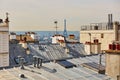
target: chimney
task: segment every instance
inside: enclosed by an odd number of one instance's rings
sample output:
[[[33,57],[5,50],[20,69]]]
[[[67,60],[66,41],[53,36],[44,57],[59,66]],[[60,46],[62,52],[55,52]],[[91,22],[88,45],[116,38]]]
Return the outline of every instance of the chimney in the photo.
[[[112,19],[112,14],[108,14],[108,29],[113,29],[113,19],[112,21],[113,17]]]
[[[40,68],[42,65],[43,60],[41,58],[40,60]]]
[[[111,20],[110,18],[111,21],[109,22],[113,23],[112,16],[112,14],[110,14],[110,15]]]
[[[25,36],[24,39],[25,43],[27,40],[27,38]]]
[[[105,58],[106,62],[105,60],[106,64],[105,69],[105,74],[109,76],[113,79],[116,80],[120,80],[120,51],[118,47],[119,45],[120,47],[119,41],[116,42],[115,40],[116,44],[112,44],[111,46],[111,50],[110,48],[107,50],[105,50]],[[116,45],[117,47],[115,50]],[[114,22],[114,24],[115,24],[115,23]],[[113,48],[114,48],[114,49],[113,50]]]
[[[20,40],[22,40],[22,35],[20,33]]]

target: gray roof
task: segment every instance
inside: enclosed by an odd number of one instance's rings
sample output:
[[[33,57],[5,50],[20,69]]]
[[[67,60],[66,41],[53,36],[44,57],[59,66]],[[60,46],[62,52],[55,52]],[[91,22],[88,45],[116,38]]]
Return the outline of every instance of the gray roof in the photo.
[[[20,68],[18,67],[10,69],[1,70],[0,73],[1,75],[0,76],[2,76],[1,80],[2,80],[3,77],[3,80],[5,79],[10,80],[10,79],[17,80],[114,80],[112,79],[108,76],[101,74],[98,73],[90,69],[86,68],[80,65],[85,62],[97,62],[98,64],[98,59],[96,59],[100,57],[97,55],[94,56],[83,57],[81,58],[82,57],[78,58],[71,59],[67,60],[77,65],[77,67],[69,68],[65,68],[60,65],[57,63],[51,62],[47,63],[43,63],[43,65],[40,69],[38,68],[34,68],[33,65],[25,66],[25,70],[18,69]],[[25,79],[19,78],[19,74],[23,74],[27,77]],[[103,59],[102,64],[104,64],[104,62],[103,62],[105,58],[104,59],[104,55],[103,54],[102,61]],[[53,72],[54,68],[56,71],[57,72]],[[1,74],[4,73],[6,74]]]
[[[82,66],[83,62],[84,63],[94,62],[99,64],[99,55],[94,55],[82,57],[74,58],[75,57],[70,58],[68,57],[72,57],[68,54],[64,53],[64,48],[60,47],[60,45],[51,45],[53,44],[47,45],[42,45],[40,46],[44,48],[46,47],[45,51],[44,50],[42,51],[38,49],[38,45],[32,44],[29,45],[29,46],[32,51],[31,54],[34,54],[38,56],[46,59],[47,60],[56,59],[60,59],[64,58],[68,61],[76,65],[76,67],[69,68],[65,68],[57,63],[53,62],[51,62],[43,63],[41,68],[36,68],[32,66],[34,65],[29,65],[25,66],[25,70],[22,70],[18,68],[20,67],[12,68],[11,68],[0,70],[0,80],[114,80],[109,77],[109,76],[101,74],[95,71]],[[27,59],[25,52],[25,51],[20,45],[16,44],[10,44],[10,65],[13,65],[14,63],[14,57],[20,55],[26,58]],[[105,65],[105,54],[103,54],[102,57],[102,65],[106,66]],[[20,79],[19,74],[23,74],[27,77],[25,78],[21,78]],[[49,55],[46,52],[49,52],[52,51]],[[13,52],[13,50],[15,46],[15,50]],[[46,50],[47,48],[47,51]]]
[[[73,43],[68,43],[67,46],[69,48],[70,52],[71,55],[75,57],[78,57],[87,55],[87,53],[85,52],[83,44],[79,43],[71,44]]]
[[[39,45],[30,44],[29,47],[33,55],[39,56],[45,60],[47,61],[54,60],[60,60],[65,59],[73,57],[72,56],[66,53],[64,48],[57,44],[53,44],[55,45],[51,44],[47,45],[43,44]],[[40,48],[41,48],[41,49],[40,50]]]

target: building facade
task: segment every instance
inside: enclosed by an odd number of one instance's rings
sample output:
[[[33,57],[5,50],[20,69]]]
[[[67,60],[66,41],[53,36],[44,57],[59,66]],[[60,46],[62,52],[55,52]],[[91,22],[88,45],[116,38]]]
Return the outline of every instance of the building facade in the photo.
[[[1,18],[0,21],[0,67],[10,66],[9,65],[9,25],[8,16],[7,14],[6,19],[4,22]]]
[[[105,74],[109,76],[110,76],[116,80],[120,80],[120,51],[118,50],[106,50],[106,55],[105,53],[106,59],[105,58],[106,65],[105,70],[106,70]]]
[[[12,32],[11,31],[10,35],[9,39],[10,37],[10,42],[12,40],[16,40],[16,33]]]
[[[56,44],[62,41],[63,42],[65,42],[65,39],[63,35],[55,34],[57,35],[52,36],[52,44]]]
[[[95,42],[94,41],[96,38],[98,41],[98,43],[101,43],[101,52],[103,50],[107,50],[108,49],[108,45],[113,42],[115,41],[119,41],[120,39],[120,26],[119,22],[114,22],[111,27],[113,28],[109,28],[108,25],[108,24],[99,23],[95,24],[92,24],[88,26],[83,26],[81,27],[80,36],[80,42],[84,44],[86,44],[86,42],[89,42],[90,44]]]

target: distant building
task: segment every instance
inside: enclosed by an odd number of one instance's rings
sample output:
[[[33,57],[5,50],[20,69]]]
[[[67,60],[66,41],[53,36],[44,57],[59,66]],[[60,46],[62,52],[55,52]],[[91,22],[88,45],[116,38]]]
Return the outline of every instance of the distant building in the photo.
[[[74,34],[70,34],[68,37],[67,39],[66,37],[66,43],[79,43],[79,40],[75,39],[75,35]]]
[[[70,34],[69,37],[69,39],[75,39],[75,35],[74,34]]]
[[[16,40],[16,33],[12,32],[10,34],[10,40]]]
[[[60,43],[63,42],[61,43],[65,42],[65,39],[63,35],[57,34],[53,36],[52,37],[52,44]]]
[[[20,40],[19,44],[21,44],[21,46],[25,49],[29,48],[28,47],[27,42],[24,40]]]
[[[34,32],[27,32],[24,34],[16,35],[12,33],[11,35],[10,33],[10,40],[14,38],[15,40],[15,37],[18,42],[24,40],[26,37],[26,42],[31,43],[38,43],[40,38],[38,34]]]
[[[33,32],[27,32],[26,35],[28,35],[34,40],[39,40],[40,38],[37,33]]]
[[[92,48],[92,44],[95,42],[93,41],[97,39],[98,40],[97,43],[101,43],[101,49],[100,47],[101,50],[99,52],[102,50],[107,50],[108,48],[108,44],[109,44],[114,41],[119,41],[120,39],[120,23],[118,22],[112,22],[112,19],[111,21],[112,18],[109,18],[108,23],[93,23],[89,25],[87,25],[81,26],[80,37],[80,42],[86,45],[88,45],[87,47],[86,47],[84,48],[88,48],[88,46],[91,46],[89,48],[90,49],[85,49],[89,52],[91,52]],[[90,44],[85,44],[88,43]],[[88,51],[89,50],[91,51]]]
[[[1,18],[0,21],[0,67],[10,66],[9,65],[9,26],[8,13],[6,14],[6,18],[4,22]]]

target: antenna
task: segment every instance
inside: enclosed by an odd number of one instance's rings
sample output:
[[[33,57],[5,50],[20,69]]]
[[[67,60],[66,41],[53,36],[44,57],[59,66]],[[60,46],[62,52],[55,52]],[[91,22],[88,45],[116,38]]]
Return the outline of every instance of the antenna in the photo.
[[[9,13],[7,11],[6,13],[6,17],[5,22],[8,23],[9,22],[9,18],[8,17]]]
[[[6,14],[6,18],[8,18],[9,13],[7,11]]]
[[[57,33],[57,27],[58,29],[57,24],[59,22],[55,21],[53,22],[57,25],[55,26],[56,30],[56,35]]]

